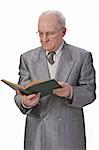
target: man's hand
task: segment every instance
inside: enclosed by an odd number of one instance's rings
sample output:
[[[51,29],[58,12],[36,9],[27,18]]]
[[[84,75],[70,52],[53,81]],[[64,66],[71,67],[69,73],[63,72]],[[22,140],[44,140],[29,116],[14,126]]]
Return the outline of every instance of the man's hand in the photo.
[[[58,88],[53,90],[53,94],[54,94],[61,97],[69,97],[71,94],[71,89],[72,87],[67,83],[59,82],[59,83],[62,87],[63,88]]]
[[[37,105],[39,102],[41,93],[28,95],[29,96],[25,95],[22,95],[17,89],[17,93],[21,95],[21,102],[23,105],[24,106],[28,108],[30,108]]]

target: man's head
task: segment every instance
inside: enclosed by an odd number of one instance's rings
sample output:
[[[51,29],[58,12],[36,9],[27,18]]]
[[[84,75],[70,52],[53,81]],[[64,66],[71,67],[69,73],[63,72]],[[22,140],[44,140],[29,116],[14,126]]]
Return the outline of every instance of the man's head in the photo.
[[[40,38],[41,43],[43,48],[49,51],[54,51],[58,49],[62,42],[62,40],[66,32],[65,23],[65,18],[62,14],[61,12],[57,11],[46,11],[42,13],[39,18],[38,25],[38,30]]]

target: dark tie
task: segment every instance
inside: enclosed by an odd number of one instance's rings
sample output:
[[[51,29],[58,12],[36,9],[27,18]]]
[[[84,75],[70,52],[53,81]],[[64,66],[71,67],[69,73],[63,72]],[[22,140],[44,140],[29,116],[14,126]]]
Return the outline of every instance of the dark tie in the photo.
[[[54,60],[54,55],[56,54],[55,51],[51,51],[53,52],[49,52],[47,56],[47,58],[50,64],[53,65],[55,61]]]

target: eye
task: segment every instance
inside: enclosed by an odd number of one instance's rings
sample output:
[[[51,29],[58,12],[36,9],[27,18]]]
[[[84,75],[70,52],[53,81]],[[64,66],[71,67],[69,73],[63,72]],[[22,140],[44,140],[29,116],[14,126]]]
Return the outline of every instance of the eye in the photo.
[[[54,32],[48,32],[44,33],[42,32],[38,32],[40,36],[46,35],[44,36],[50,36],[54,34]]]
[[[43,36],[45,34],[42,32],[38,32],[39,36]]]
[[[53,32],[47,32],[46,35],[48,36],[50,36],[56,33]]]

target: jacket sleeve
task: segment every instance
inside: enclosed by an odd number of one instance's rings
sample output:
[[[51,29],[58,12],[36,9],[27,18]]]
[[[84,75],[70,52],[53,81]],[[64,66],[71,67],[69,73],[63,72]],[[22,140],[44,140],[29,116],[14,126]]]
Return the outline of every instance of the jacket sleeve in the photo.
[[[80,76],[78,81],[78,85],[77,86],[73,86],[73,95],[71,104],[67,104],[73,107],[82,107],[91,103],[95,100],[96,96],[95,91],[96,88],[95,79],[96,81],[95,76],[95,70],[93,66],[93,61],[92,56],[90,52],[89,51],[86,55],[81,68],[80,72]]]
[[[20,77],[19,80],[19,84],[25,86],[29,81],[30,83],[30,78],[28,68],[25,61],[23,57],[23,54],[20,58],[19,72]],[[32,109],[31,108],[27,108],[23,107],[23,105],[21,103],[21,95],[20,94],[16,94],[14,98],[16,104],[19,108],[23,114],[28,114]]]

